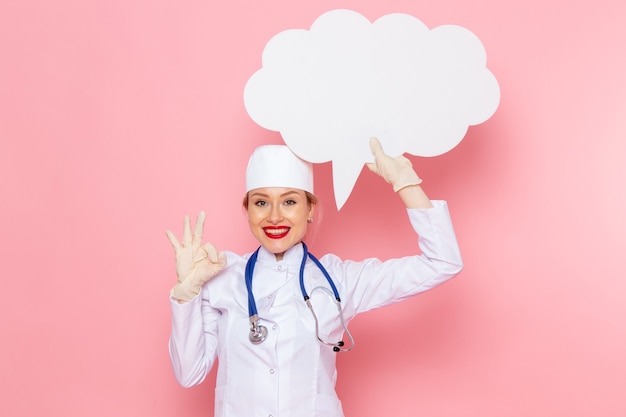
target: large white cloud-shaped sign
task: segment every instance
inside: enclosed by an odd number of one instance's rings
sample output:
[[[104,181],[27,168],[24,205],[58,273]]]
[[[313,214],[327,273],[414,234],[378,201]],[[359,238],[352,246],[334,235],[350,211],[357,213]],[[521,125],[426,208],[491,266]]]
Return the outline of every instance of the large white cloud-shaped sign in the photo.
[[[342,9],[328,12],[316,19],[310,29],[293,29],[278,33],[267,43],[262,56],[262,68],[252,75],[245,86],[244,101],[247,112],[256,123],[267,129],[280,132],[287,146],[302,159],[315,163],[332,161],[333,183],[337,207],[341,208],[350,194],[365,162],[372,162],[368,138],[378,137],[386,153],[395,156],[406,153],[418,156],[436,156],[451,150],[463,139],[469,126],[483,123],[494,113],[499,103],[500,93],[497,81],[486,65],[486,53],[480,40],[470,31],[460,26],[446,25],[430,29],[415,17],[400,13],[385,15],[372,23],[357,12]]]

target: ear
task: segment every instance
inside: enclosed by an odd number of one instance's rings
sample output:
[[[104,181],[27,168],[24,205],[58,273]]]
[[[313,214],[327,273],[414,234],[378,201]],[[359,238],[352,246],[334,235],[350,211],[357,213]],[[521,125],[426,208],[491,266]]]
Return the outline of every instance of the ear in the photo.
[[[242,204],[242,205],[246,212],[248,212],[249,198],[249,192],[246,192],[246,193],[243,199]]]

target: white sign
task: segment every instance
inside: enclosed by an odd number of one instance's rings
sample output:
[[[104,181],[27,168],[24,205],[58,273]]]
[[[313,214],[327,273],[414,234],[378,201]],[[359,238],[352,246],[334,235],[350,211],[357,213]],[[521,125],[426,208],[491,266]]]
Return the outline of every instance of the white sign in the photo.
[[[480,124],[492,116],[499,104],[500,90],[496,79],[486,66],[486,53],[480,40],[470,31],[460,26],[445,25],[430,29],[414,16],[397,13],[383,16],[372,23],[357,12],[341,9],[322,14],[309,29],[292,29],[278,33],[266,44],[262,57],[262,68],[252,75],[245,86],[244,103],[249,116],[260,126],[280,133],[286,145],[301,158],[313,163],[332,162],[333,184],[337,208],[341,208],[351,193],[364,163],[374,161],[369,149],[369,140],[373,135],[380,140],[386,153],[392,156],[407,153],[418,156],[436,156],[452,150],[464,137],[469,126]]]

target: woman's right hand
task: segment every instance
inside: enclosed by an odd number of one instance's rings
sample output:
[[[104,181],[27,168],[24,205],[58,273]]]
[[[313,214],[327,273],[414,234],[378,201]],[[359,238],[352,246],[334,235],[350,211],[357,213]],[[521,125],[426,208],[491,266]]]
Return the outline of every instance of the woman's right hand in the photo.
[[[201,291],[203,284],[218,274],[226,265],[226,257],[224,253],[219,251],[210,243],[202,244],[202,240],[205,217],[205,212],[200,212],[192,235],[189,216],[185,216],[182,243],[176,237],[170,230],[165,232],[175,251],[176,263],[176,270],[178,278],[178,282],[172,289],[170,293],[172,297],[184,302],[191,300]]]

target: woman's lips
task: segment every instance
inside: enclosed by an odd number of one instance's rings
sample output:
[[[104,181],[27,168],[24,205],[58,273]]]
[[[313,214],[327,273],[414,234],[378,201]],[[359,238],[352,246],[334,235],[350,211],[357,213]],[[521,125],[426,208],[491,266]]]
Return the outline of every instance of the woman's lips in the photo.
[[[288,233],[290,229],[289,227],[281,226],[268,226],[263,228],[264,231],[266,236],[272,239],[279,239],[285,237]]]

